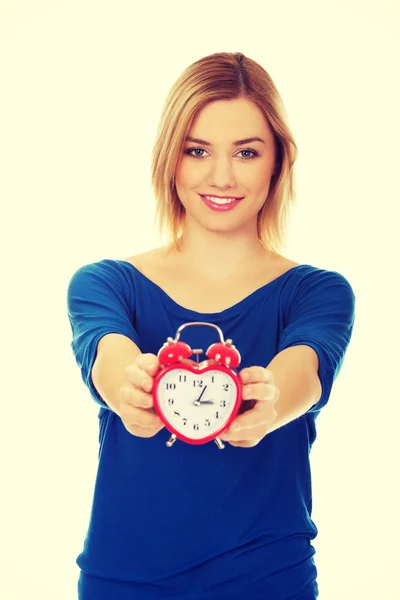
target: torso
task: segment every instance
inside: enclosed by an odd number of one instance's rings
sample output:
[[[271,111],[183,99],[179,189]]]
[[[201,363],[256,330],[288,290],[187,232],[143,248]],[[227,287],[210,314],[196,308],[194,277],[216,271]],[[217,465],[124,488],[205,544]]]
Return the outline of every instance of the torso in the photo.
[[[123,259],[129,262],[145,276],[156,284],[173,300],[182,307],[201,313],[209,313],[220,312],[236,304],[258,289],[280,276],[290,269],[300,264],[279,255],[273,259],[269,258],[258,266],[251,275],[243,275],[235,280],[219,283],[205,279],[191,273],[190,269],[178,266],[164,257],[159,248]]]

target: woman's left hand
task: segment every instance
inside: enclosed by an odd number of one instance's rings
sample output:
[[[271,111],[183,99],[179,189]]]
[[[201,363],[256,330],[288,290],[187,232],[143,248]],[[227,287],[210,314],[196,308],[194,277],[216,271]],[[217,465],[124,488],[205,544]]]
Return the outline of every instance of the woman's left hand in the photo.
[[[279,389],[275,386],[272,372],[260,366],[253,366],[242,370],[239,374],[240,379],[242,383],[242,397],[244,402],[251,400],[253,405],[249,410],[245,408],[245,412],[236,417],[227,430],[223,431],[218,437],[234,446],[247,448],[256,446],[267,434],[271,425],[276,419],[277,413],[274,406],[279,397],[280,393]],[[236,431],[235,426],[240,428]]]

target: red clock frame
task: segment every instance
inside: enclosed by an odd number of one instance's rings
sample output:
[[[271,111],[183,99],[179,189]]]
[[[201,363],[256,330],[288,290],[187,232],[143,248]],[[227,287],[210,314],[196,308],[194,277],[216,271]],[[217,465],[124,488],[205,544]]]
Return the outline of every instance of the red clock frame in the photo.
[[[154,380],[153,387],[153,400],[156,412],[168,430],[175,435],[181,440],[187,443],[198,445],[206,443],[215,439],[221,432],[227,428],[235,418],[240,408],[242,401],[242,386],[238,374],[229,367],[216,363],[203,366],[187,359],[185,363],[175,363],[160,369]],[[236,387],[236,400],[233,410],[228,419],[221,427],[218,431],[204,438],[196,439],[187,437],[173,427],[169,420],[165,417],[158,398],[158,391],[159,385],[166,374],[178,369],[192,373],[198,376],[210,371],[220,371],[229,375]]]

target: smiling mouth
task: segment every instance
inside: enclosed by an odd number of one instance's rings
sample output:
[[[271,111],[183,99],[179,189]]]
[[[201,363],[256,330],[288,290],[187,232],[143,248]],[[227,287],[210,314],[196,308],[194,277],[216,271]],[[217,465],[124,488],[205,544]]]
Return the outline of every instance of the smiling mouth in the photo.
[[[223,205],[224,204],[228,204],[242,200],[244,198],[232,197],[221,197],[211,196],[199,194],[202,198],[210,202]]]

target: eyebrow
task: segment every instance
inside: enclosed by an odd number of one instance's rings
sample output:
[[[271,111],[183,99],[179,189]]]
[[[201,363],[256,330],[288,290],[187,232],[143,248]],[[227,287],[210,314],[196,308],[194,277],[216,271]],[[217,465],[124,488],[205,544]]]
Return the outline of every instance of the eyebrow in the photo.
[[[233,142],[234,147],[235,146],[239,146],[241,145],[250,143],[254,141],[258,141],[263,143],[265,144],[264,140],[258,137],[251,137]],[[207,146],[211,146],[213,145],[209,142],[198,138],[193,138],[189,136],[184,140],[187,142],[192,142]]]

